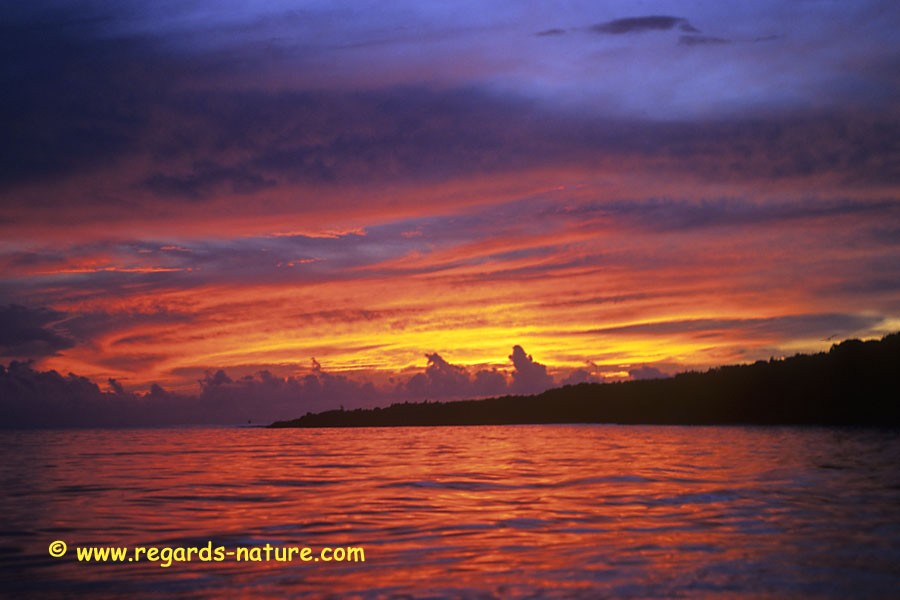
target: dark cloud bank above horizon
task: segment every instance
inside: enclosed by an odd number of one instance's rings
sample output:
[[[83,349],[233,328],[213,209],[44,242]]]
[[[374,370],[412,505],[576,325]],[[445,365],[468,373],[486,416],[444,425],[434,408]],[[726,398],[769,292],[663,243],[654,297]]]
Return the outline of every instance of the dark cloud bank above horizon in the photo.
[[[517,344],[509,357],[514,369],[508,374],[495,368],[475,370],[449,363],[436,353],[427,354],[427,367],[421,372],[384,387],[325,371],[315,359],[306,375],[279,377],[265,370],[233,380],[224,370],[208,371],[199,382],[199,394],[175,393],[153,384],[147,393],[128,392],[117,380],[109,379],[106,391],[89,379],[71,373],[65,376],[53,371],[37,371],[30,362],[13,361],[7,366],[0,365],[0,409],[3,413],[0,428],[47,428],[238,424],[245,423],[262,424],[338,407],[355,408],[381,406],[400,401],[451,400],[480,398],[510,394],[523,395],[536,394],[558,385],[603,381],[601,377],[584,369],[577,369],[559,383],[547,372],[546,366],[536,361]],[[660,370],[650,366],[640,366],[631,371],[634,379],[666,377]]]

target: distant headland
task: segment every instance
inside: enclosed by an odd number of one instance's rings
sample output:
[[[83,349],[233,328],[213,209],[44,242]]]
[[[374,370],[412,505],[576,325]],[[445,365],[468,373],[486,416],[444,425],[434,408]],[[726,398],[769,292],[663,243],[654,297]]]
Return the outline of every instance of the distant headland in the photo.
[[[848,340],[832,346],[829,352],[714,368],[702,373],[686,371],[671,378],[610,383],[585,383],[553,389],[534,396],[506,396],[487,399],[444,402],[398,403],[385,408],[328,411],[270,424],[274,428],[301,427],[361,427],[587,423],[633,424],[707,425],[719,424],[900,426],[900,332],[872,341]]]

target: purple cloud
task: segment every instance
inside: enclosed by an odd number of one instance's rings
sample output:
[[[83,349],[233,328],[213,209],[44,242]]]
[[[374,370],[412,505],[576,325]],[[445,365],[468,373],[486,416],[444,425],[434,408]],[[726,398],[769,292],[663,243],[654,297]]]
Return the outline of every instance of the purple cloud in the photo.
[[[668,16],[642,16],[617,19],[592,26],[591,30],[597,33],[618,35],[625,34],[640,33],[650,31],[664,31],[671,30],[677,26],[681,31],[692,32],[700,31],[694,27],[684,18]]]
[[[510,390],[516,394],[537,394],[554,386],[553,378],[548,374],[546,366],[533,360],[532,355],[527,355],[521,346],[515,345],[509,358],[514,366]]]
[[[54,355],[75,345],[74,340],[54,327],[67,316],[63,313],[45,308],[32,309],[20,305],[13,304],[0,307],[0,357],[17,358],[35,358]]]
[[[426,354],[428,361],[425,370],[392,387],[378,387],[371,383],[328,372],[313,358],[308,374],[282,377],[265,370],[234,379],[223,369],[207,371],[199,381],[200,392],[195,395],[169,391],[154,383],[146,394],[129,392],[115,379],[108,379],[108,392],[86,378],[71,374],[63,376],[55,371],[39,372],[29,363],[13,362],[7,367],[0,366],[0,408],[5,416],[1,427],[78,427],[192,424],[262,424],[338,407],[349,409],[389,404],[399,400],[450,400],[504,395],[508,393],[534,394],[553,386],[553,382],[544,365],[536,362],[519,346],[514,346],[511,358],[514,368],[511,382],[497,369],[481,369],[474,371],[449,363],[436,353]]]

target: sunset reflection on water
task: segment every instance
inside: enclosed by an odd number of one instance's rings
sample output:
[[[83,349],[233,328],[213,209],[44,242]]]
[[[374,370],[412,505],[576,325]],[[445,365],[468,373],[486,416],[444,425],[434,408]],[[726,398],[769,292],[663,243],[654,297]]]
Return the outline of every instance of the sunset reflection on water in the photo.
[[[590,425],[307,430],[201,429],[3,432],[0,439],[6,460],[0,468],[0,510],[5,516],[3,589],[21,593],[63,594],[74,589],[97,595],[171,593],[188,597],[318,595],[511,597],[535,595],[560,597],[713,595],[760,596],[888,596],[900,581],[900,438],[892,432],[792,428],[684,427],[627,427]],[[75,546],[247,546],[362,546],[366,563],[190,563],[78,564],[73,555],[54,560],[47,555],[47,543],[60,538]]]

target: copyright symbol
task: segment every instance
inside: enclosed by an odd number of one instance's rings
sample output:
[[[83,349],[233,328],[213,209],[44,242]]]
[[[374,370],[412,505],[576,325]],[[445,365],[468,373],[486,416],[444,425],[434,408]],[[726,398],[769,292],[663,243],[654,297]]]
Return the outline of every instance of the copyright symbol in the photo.
[[[61,557],[65,555],[67,551],[67,546],[65,542],[61,540],[53,541],[49,546],[49,553],[51,557],[57,558]]]

